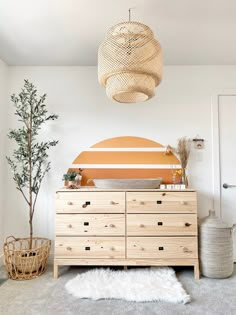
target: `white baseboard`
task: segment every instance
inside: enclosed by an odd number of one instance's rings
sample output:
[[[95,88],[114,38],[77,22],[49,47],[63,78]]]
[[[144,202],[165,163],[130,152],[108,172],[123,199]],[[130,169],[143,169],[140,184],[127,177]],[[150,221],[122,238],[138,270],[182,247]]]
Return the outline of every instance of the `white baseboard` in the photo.
[[[51,246],[50,255],[48,260],[48,264],[53,265],[54,261],[54,246],[55,242],[53,239],[51,242]]]
[[[4,253],[0,253],[0,266],[4,265]]]

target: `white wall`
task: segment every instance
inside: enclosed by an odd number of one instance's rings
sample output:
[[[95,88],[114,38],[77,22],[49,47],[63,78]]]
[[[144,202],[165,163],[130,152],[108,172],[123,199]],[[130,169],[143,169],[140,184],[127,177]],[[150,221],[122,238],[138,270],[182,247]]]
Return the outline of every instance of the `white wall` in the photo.
[[[219,88],[236,88],[236,66],[167,66],[164,70],[164,80],[156,91],[156,97],[148,102],[136,104],[121,104],[112,102],[106,97],[105,90],[98,85],[96,67],[10,67],[10,92],[18,93],[23,84],[23,79],[28,79],[36,85],[40,93],[46,92],[48,96],[47,101],[49,110],[59,114],[60,118],[45,129],[45,138],[59,139],[59,145],[51,150],[52,170],[45,180],[39,198],[35,220],[35,234],[53,238],[54,228],[54,197],[56,189],[62,186],[62,176],[79,152],[87,148],[93,144],[107,138],[127,135],[145,137],[161,143],[165,145],[170,144],[175,146],[178,138],[183,136],[192,137],[198,135],[205,139],[205,149],[201,151],[192,151],[189,167],[189,174],[190,186],[198,190],[198,201],[199,217],[205,216],[212,205],[212,182],[211,95]],[[28,235],[28,217],[23,199],[15,189],[10,172],[8,172],[7,181],[7,189],[12,198],[7,198],[5,213],[5,233],[20,236]],[[9,113],[9,127],[16,126],[12,107]]]
[[[4,226],[3,222],[4,222],[5,211],[4,204],[6,191],[5,186],[6,186],[5,177],[5,172],[6,168],[5,166],[6,162],[5,157],[6,130],[7,108],[8,83],[8,66],[0,59],[0,153],[1,151],[0,158],[0,258],[3,251],[3,244]],[[1,258],[0,261],[1,263]]]

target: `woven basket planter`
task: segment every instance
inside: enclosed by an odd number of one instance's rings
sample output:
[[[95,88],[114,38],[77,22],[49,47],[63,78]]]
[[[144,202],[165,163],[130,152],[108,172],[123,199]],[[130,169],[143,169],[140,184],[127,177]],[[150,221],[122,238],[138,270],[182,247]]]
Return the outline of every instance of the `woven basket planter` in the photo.
[[[9,278],[16,280],[27,280],[35,278],[39,276],[45,272],[47,265],[48,258],[50,253],[51,241],[45,238],[32,238],[32,247],[33,248],[29,249],[30,242],[30,238],[15,238],[11,236],[6,241],[4,245],[4,252],[6,268],[8,273]]]
[[[199,230],[200,259],[201,273],[205,276],[211,278],[226,278],[231,276],[233,272],[233,249],[232,228],[228,226],[218,218],[215,215],[215,211],[209,211],[209,216],[201,220]]]

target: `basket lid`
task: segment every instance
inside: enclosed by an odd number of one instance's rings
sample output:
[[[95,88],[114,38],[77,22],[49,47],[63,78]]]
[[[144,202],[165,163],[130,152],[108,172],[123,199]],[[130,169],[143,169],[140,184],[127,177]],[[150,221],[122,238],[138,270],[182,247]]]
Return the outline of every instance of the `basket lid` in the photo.
[[[215,215],[215,211],[213,210],[209,210],[209,215],[201,220],[200,225],[201,227],[218,228],[226,229],[227,228],[232,229],[228,225]]]

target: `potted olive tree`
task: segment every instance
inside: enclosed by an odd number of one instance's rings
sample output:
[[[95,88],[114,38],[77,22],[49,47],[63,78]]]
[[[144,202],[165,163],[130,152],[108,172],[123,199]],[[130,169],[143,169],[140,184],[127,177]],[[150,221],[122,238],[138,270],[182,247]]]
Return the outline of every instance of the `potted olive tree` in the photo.
[[[45,103],[46,95],[38,96],[36,87],[27,80],[24,80],[24,87],[18,95],[12,94],[11,99],[15,107],[15,114],[21,126],[17,129],[11,129],[8,134],[8,137],[15,142],[15,148],[11,157],[7,157],[8,163],[12,171],[14,181],[17,189],[21,194],[25,201],[27,210],[29,215],[29,238],[22,238],[8,237],[4,245],[4,251],[5,261],[9,277],[13,279],[31,279],[37,277],[45,271],[50,251],[51,241],[45,238],[34,237],[33,230],[33,219],[36,207],[36,204],[43,178],[50,169],[50,162],[48,162],[48,150],[56,145],[59,141],[39,141],[39,133],[44,124],[51,120],[55,120],[59,117],[54,114],[48,114]]]

